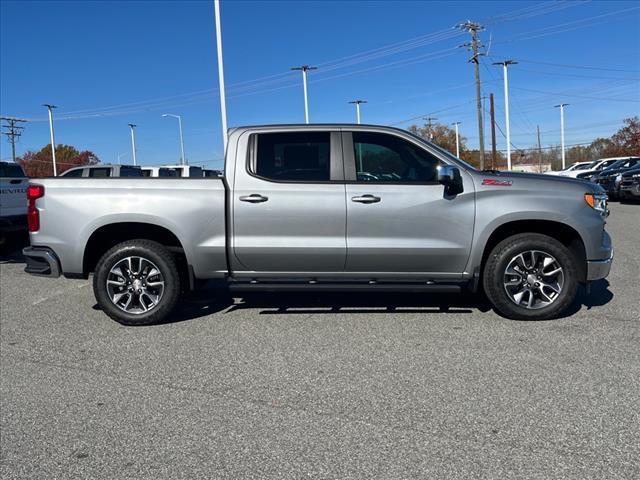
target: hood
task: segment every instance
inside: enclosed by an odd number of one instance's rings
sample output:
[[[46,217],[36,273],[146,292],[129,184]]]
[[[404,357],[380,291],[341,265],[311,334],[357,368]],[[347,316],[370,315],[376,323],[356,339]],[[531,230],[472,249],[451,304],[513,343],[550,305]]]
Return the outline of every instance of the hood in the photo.
[[[503,181],[511,181],[514,186],[521,186],[527,188],[536,188],[536,183],[548,189],[551,185],[554,188],[562,188],[563,185],[582,188],[585,192],[596,193],[605,192],[599,185],[593,184],[582,179],[552,175],[548,175],[536,173],[528,173],[504,171],[475,171],[474,173],[480,185],[486,185],[493,180],[498,182]],[[495,183],[499,186],[501,184]]]

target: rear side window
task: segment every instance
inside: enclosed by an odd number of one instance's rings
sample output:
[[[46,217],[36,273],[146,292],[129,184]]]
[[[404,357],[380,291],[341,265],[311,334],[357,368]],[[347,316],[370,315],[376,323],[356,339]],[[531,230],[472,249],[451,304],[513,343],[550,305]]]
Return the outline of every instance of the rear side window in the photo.
[[[95,168],[89,170],[89,177],[102,178],[111,176],[111,173],[109,168]]]
[[[197,177],[202,178],[203,174],[202,173],[202,169],[203,168],[191,166],[193,167],[189,167],[189,177]]]
[[[179,177],[178,172],[172,169],[166,168],[160,168],[158,172],[158,176],[161,177]]]
[[[75,170],[70,170],[66,172],[63,173],[62,176],[67,177],[81,177],[83,172],[83,169],[73,169]]]
[[[140,177],[144,176],[144,175],[141,169],[138,168],[122,167],[120,169],[120,176],[123,177]]]
[[[439,159],[430,153],[403,139],[392,135],[377,133],[353,132],[354,155],[356,166],[356,177],[358,182],[428,183],[436,182],[437,177],[437,168],[440,163]]]
[[[330,180],[330,132],[295,132],[291,133],[280,133],[258,134],[255,164],[252,169],[252,173],[265,178],[277,181],[292,181],[321,182]]]
[[[13,164],[0,164],[0,177],[11,178],[22,178],[26,177],[23,170],[19,165]]]
[[[151,177],[151,175],[152,171],[150,170],[142,170],[142,176],[145,177]]]

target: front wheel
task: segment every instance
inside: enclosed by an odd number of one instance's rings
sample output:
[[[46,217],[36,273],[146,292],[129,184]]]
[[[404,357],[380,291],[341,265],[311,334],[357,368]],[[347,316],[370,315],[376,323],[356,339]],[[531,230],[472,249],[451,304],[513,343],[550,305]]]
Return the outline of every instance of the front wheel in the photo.
[[[513,235],[499,243],[488,257],[484,270],[483,283],[486,294],[496,310],[509,318],[528,320],[543,320],[560,316],[571,304],[575,298],[578,284],[576,260],[570,251],[558,241],[546,235],[530,233]]]
[[[163,246],[155,242],[147,240],[132,240],[118,244],[105,253],[98,262],[93,279],[93,288],[96,299],[106,314],[123,325],[147,325],[159,322],[165,318],[174,308],[180,292],[180,280],[176,263],[171,253]]]

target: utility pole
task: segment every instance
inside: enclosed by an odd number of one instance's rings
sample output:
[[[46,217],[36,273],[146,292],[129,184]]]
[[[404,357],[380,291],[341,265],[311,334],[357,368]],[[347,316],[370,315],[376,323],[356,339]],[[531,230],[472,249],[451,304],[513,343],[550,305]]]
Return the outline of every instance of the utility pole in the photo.
[[[356,116],[357,124],[361,124],[360,105],[368,102],[365,100],[354,100],[347,103],[351,104],[355,104],[356,110]]]
[[[10,117],[1,117],[0,120],[4,121],[7,123],[1,126],[7,130],[1,133],[6,135],[8,139],[12,146],[12,159],[15,164],[16,158],[16,151],[15,146],[17,139],[22,135],[22,131],[25,128],[17,124],[27,122],[26,120]]]
[[[55,143],[53,121],[53,115],[52,110],[58,107],[50,104],[43,104],[48,110],[49,121],[50,131],[50,136],[52,153],[53,175],[54,177],[57,176],[56,158],[55,151]]]
[[[495,123],[494,97],[494,93],[490,93],[490,111],[491,127],[492,149],[492,157],[491,168],[495,169],[497,161],[496,138]]]
[[[504,94],[505,112],[506,141],[507,145],[507,169],[511,171],[511,151],[510,128],[509,103],[508,88],[508,65],[513,65],[519,62],[512,60],[506,60],[502,62],[495,62],[494,65],[503,65]]]
[[[132,151],[133,165],[137,165],[136,149],[135,134],[135,128],[138,126],[135,124],[131,124],[131,123],[127,125],[130,127],[131,135],[132,147]]]
[[[562,169],[564,170],[566,166],[565,163],[565,146],[564,111],[564,107],[570,105],[566,103],[562,103],[553,107],[555,108],[560,108],[560,113],[561,135],[561,147]]]
[[[470,47],[473,55],[469,61],[474,63],[475,71],[476,97],[476,102],[478,122],[479,140],[479,152],[480,168],[481,170],[485,168],[484,149],[484,142],[483,119],[482,111],[481,88],[479,61],[479,50],[482,46],[478,38],[478,32],[484,30],[484,27],[480,24],[476,22],[467,21],[457,26],[460,28],[467,31],[471,34],[471,42],[463,45],[463,46]]]
[[[222,48],[220,9],[219,0],[214,0],[214,12],[216,33],[217,55],[218,74],[220,95],[221,118],[223,139],[223,158],[226,154],[227,140],[228,131],[227,133],[227,123],[226,100],[224,76],[224,70]]]
[[[182,127],[181,116],[180,115],[168,114],[162,114],[162,117],[172,117],[177,119],[178,120],[179,132],[181,152],[181,165],[186,165],[187,163],[185,155],[184,147],[183,132]]]
[[[308,101],[307,90],[307,72],[311,70],[315,70],[318,68],[314,66],[305,65],[297,67],[292,67],[291,70],[296,71],[301,71],[303,78],[304,102],[305,123],[308,124],[309,122]]]
[[[451,124],[455,126],[456,147],[456,157],[460,158],[460,154],[459,135],[459,127],[458,127],[461,122],[457,121],[459,122],[453,122],[455,123]]]
[[[429,136],[429,141],[433,140],[433,136],[432,123],[433,120],[437,120],[437,117],[423,117],[423,118],[427,123],[427,128]]]
[[[537,125],[537,138],[538,146],[539,166],[539,173],[542,173],[542,154],[541,141],[539,125]]]

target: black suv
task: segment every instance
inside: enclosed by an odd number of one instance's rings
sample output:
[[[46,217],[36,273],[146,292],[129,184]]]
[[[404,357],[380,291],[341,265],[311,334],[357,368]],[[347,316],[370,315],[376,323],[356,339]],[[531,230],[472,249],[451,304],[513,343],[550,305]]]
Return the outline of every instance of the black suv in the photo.
[[[602,171],[597,173],[590,178],[590,181],[599,185],[605,190],[611,199],[615,199],[619,197],[620,189],[620,183],[622,178],[622,174],[632,169],[634,169],[640,166],[640,158],[636,157],[632,157],[624,160],[620,160]]]

